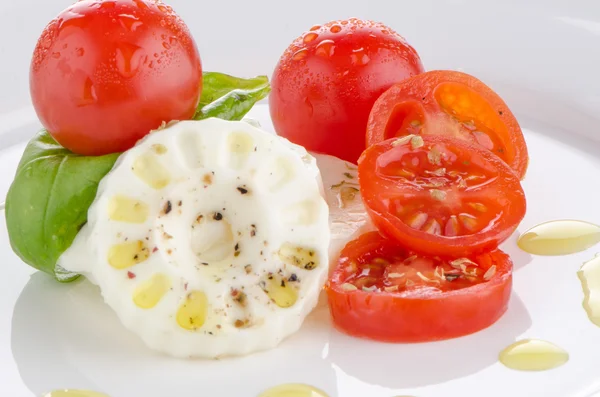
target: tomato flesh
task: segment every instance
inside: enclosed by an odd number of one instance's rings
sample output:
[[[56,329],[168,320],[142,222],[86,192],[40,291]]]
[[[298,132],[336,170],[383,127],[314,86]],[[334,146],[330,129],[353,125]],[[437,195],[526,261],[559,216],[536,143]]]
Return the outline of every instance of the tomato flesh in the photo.
[[[470,334],[485,328],[497,321],[507,309],[512,286],[512,262],[506,254],[498,250],[466,258],[450,259],[416,254],[374,232],[370,232],[347,244],[326,287],[332,319],[337,328],[350,335],[390,342],[422,342],[447,339]]]
[[[490,88],[474,77],[460,72],[450,71],[430,71],[398,83],[381,95],[372,108],[367,129],[367,146],[392,138],[412,134],[426,134],[450,136],[473,142],[491,151],[509,164],[521,179],[525,176],[528,163],[528,153],[524,137],[516,119],[502,99]]]
[[[130,148],[141,138],[164,122],[189,119],[194,115],[200,96],[202,84],[202,69],[197,47],[187,27],[171,8],[156,0],[111,0],[95,1],[85,0],[76,3],[65,10],[49,23],[36,44],[30,70],[30,88],[33,104],[41,122],[61,145],[79,154],[98,155],[123,151]]]
[[[401,138],[395,138],[373,145],[365,151],[359,162],[358,173],[361,195],[372,220],[382,233],[415,250],[426,254],[460,256],[494,249],[511,235],[525,215],[526,205],[525,195],[517,177],[505,163],[490,152],[478,146],[459,139],[433,135],[412,135]]]
[[[398,34],[383,24],[353,18],[348,20],[336,21],[314,27],[295,40],[284,53],[276,66],[272,79],[272,92],[269,98],[271,117],[278,134],[312,151],[328,154],[355,163],[365,147],[365,133],[369,113],[376,99],[393,84],[424,71],[418,53]]]

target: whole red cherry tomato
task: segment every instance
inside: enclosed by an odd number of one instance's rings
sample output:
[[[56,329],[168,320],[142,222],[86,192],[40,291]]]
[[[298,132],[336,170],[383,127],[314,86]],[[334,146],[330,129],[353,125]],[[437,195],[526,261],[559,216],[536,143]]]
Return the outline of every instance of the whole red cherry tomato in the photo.
[[[201,62],[196,45],[186,25],[170,7],[156,0],[83,0],[66,9],[47,25],[36,45],[30,69],[30,86],[32,101],[38,116],[44,126],[61,145],[77,153],[87,155],[99,155],[127,150],[151,130],[160,126],[163,121],[191,119],[196,109],[202,88],[202,73]]]
[[[383,24],[353,18],[348,20],[330,22],[322,26],[315,26],[294,41],[284,53],[275,69],[272,80],[272,92],[269,100],[271,116],[277,133],[310,150],[328,154],[355,163],[365,147],[365,133],[369,113],[376,99],[393,84],[424,71],[417,53],[401,36]]]

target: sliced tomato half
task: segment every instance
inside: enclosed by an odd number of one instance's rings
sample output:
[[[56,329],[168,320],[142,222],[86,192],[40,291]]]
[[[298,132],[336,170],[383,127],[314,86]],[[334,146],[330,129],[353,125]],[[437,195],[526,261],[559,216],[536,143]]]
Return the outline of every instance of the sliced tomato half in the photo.
[[[371,111],[367,128],[366,141],[367,147],[390,138],[419,133],[451,136],[474,142],[498,155],[516,172],[520,179],[524,177],[528,163],[528,151],[522,131],[516,119],[504,101],[489,87],[471,75],[455,71],[430,71],[413,77],[393,86],[378,98]]]
[[[470,334],[490,326],[502,316],[507,309],[512,287],[512,263],[508,255],[498,249],[481,255],[454,259],[446,259],[415,254],[374,232],[370,232],[347,244],[341,253],[337,266],[326,286],[331,314],[336,327],[347,334],[388,342],[422,342],[447,339]]]
[[[369,147],[359,159],[358,176],[362,198],[373,222],[383,234],[418,252],[435,255],[461,256],[493,249],[510,236],[524,217],[526,209],[525,196],[518,177],[500,158],[479,146],[459,139],[435,135],[410,135],[402,138],[394,138]]]

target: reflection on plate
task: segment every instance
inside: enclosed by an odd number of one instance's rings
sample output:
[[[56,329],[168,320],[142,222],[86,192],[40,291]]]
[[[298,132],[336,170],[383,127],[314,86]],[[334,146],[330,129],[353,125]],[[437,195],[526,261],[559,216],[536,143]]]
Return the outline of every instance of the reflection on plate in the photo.
[[[308,383],[322,389],[332,397],[352,395],[348,389],[355,382],[377,385],[389,390],[390,396],[405,389],[440,383],[475,373],[496,362],[499,352],[529,328],[531,320],[519,297],[514,293],[507,314],[490,328],[471,336],[435,343],[397,345],[354,339],[332,329],[325,302],[321,302],[299,333],[284,341],[280,348],[242,358],[233,358],[216,361],[202,360],[188,361],[169,358],[149,351],[134,335],[124,331],[113,312],[103,303],[97,288],[84,280],[65,285],[58,284],[45,274],[35,273],[16,302],[13,318],[12,349],[23,380],[36,395],[59,388],[87,389],[107,392],[102,385],[111,385],[110,392],[116,396],[134,395],[141,390],[153,390],[158,396],[194,391],[201,395],[234,395],[243,384],[248,396],[256,395],[275,383],[294,382]],[[386,362],[369,361],[366,357],[395,357],[393,370]],[[168,374],[169,380],[165,381],[161,374]]]
[[[18,299],[13,316],[12,350],[24,382],[37,395],[53,390],[68,388],[108,392],[103,385],[111,385],[110,394],[117,396],[134,396],[142,390],[153,390],[156,395],[174,395],[193,391],[201,395],[234,395],[243,384],[249,396],[255,395],[275,383],[300,381],[316,385],[335,397],[335,373],[325,356],[327,343],[331,329],[325,302],[321,302],[306,322],[301,331],[284,342],[278,349],[241,358],[231,358],[220,360],[178,360],[155,353],[144,346],[142,342],[131,333],[124,331],[116,316],[103,302],[98,289],[85,280],[62,286],[45,274],[35,273]],[[311,372],[304,376],[307,363],[311,365]],[[168,373],[168,382],[162,377]]]

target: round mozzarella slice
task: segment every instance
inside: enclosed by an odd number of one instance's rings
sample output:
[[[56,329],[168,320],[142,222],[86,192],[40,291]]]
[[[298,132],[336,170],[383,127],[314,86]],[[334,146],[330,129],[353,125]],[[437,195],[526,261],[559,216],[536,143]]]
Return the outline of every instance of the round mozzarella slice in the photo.
[[[316,305],[328,273],[328,250],[330,239],[328,206],[322,195],[321,177],[315,159],[302,148],[283,139],[260,130],[247,123],[209,119],[174,123],[149,135],[120,157],[112,171],[101,181],[95,201],[89,209],[88,221],[71,246],[60,258],[59,265],[68,270],[81,273],[100,287],[103,297],[127,328],[137,334],[153,349],[178,357],[214,357],[245,354],[274,347],[284,338],[298,330],[304,319]]]

